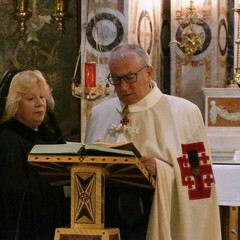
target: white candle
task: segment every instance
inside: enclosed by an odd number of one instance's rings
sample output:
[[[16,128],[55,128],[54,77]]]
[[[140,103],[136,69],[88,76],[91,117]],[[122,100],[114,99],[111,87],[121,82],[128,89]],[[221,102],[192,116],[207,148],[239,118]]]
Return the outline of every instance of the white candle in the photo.
[[[36,0],[33,0],[32,5],[33,10],[36,10]]]
[[[19,0],[17,4],[18,4],[18,7],[20,12],[24,12],[25,10],[26,5],[25,0]]]
[[[181,7],[182,3],[181,0],[176,0],[177,4],[175,5],[177,6],[176,11],[181,11],[181,9],[182,5]],[[239,1],[240,1],[240,0],[239,0]]]
[[[204,0],[203,9],[203,10],[207,10],[208,8],[208,0]],[[239,0],[239,1],[240,1],[240,0]]]

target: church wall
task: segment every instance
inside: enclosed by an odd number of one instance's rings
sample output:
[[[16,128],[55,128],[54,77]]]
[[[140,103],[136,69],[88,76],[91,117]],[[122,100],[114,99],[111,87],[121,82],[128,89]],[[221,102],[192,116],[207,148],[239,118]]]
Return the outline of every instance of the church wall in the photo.
[[[11,14],[15,11],[15,1],[10,0],[0,1],[0,77],[2,77],[5,71],[10,68],[29,69],[37,68],[43,72],[51,85],[56,102],[56,114],[65,135],[69,133],[70,129],[79,128],[79,136],[68,137],[77,140],[83,140],[87,124],[87,111],[94,105],[107,98],[95,101],[87,106],[86,101],[74,98],[71,94],[71,83],[74,73],[78,53],[81,49],[81,63],[78,69],[80,73],[79,82],[84,78],[83,64],[87,61],[97,61],[97,81],[105,83],[108,72],[107,63],[108,52],[116,45],[121,42],[139,43],[149,52],[155,69],[154,78],[163,92],[183,97],[197,104],[200,108],[204,117],[204,99],[203,88],[210,87],[224,87],[232,80],[233,64],[233,46],[229,46],[229,38],[236,38],[232,36],[233,25],[229,23],[229,11],[233,6],[233,0],[209,0],[195,1],[206,5],[210,16],[205,20],[203,25],[196,26],[198,31],[203,34],[203,50],[194,55],[190,62],[186,62],[185,55],[176,42],[183,32],[176,18],[176,14],[180,1],[186,5],[182,7],[183,12],[187,12],[189,1],[127,0],[85,0],[79,1],[70,0],[68,10],[73,15],[65,21],[66,27],[60,39],[56,30],[56,24],[52,21],[50,16],[54,8],[54,1],[36,0],[28,0],[29,9],[33,11],[33,6],[38,10],[39,16],[34,18],[27,22],[27,31],[21,36],[18,31],[18,23]],[[198,13],[201,17],[201,7],[197,7]],[[96,50],[96,45],[104,47],[104,51],[98,48]],[[97,26],[93,24],[97,18]],[[97,33],[97,27],[101,30]]]

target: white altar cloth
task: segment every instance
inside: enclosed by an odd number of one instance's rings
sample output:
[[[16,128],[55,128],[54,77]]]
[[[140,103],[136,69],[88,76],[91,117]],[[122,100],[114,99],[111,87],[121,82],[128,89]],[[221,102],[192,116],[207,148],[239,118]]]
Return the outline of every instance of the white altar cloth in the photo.
[[[219,205],[224,206],[240,206],[240,164],[238,163],[227,164],[223,163],[225,164],[213,164],[213,169],[215,177],[216,185],[217,192],[218,196]]]

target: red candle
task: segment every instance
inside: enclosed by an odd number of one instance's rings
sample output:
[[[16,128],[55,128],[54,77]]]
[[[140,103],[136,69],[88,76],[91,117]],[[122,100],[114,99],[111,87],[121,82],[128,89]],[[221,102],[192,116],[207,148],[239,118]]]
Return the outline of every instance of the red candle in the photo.
[[[94,62],[88,62],[90,63],[85,63],[85,87],[91,87],[95,88],[96,86],[96,63]]]

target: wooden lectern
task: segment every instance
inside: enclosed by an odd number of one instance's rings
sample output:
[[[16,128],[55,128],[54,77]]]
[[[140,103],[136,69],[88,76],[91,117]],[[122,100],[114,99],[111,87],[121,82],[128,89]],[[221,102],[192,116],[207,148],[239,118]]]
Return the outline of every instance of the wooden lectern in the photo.
[[[104,228],[105,183],[118,186],[123,185],[124,186],[130,185],[138,187],[151,188],[155,187],[155,181],[138,158],[132,157],[100,156],[46,155],[30,154],[27,159],[33,166],[37,167],[40,174],[48,179],[52,185],[71,185],[71,226],[64,228],[57,228],[55,232],[55,236],[54,240],[120,240],[120,233],[118,228]]]

